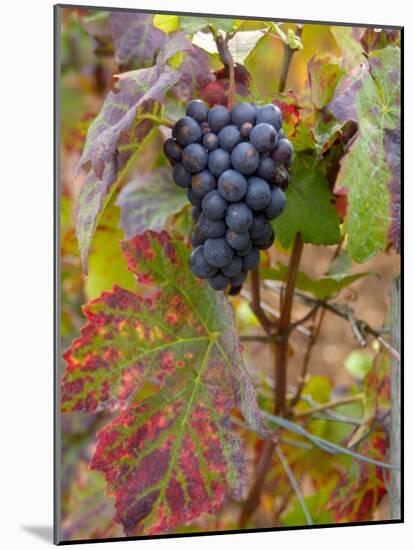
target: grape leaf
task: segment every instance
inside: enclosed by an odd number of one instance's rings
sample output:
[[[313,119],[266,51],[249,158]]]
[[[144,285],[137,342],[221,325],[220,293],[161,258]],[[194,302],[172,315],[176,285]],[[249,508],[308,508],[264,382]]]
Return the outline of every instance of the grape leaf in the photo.
[[[396,29],[388,29],[366,28],[360,40],[361,44],[366,52],[369,53],[372,51],[384,48],[390,45],[400,46],[400,30]]]
[[[192,16],[180,16],[180,29],[187,32],[193,34],[203,29],[206,29],[210,26],[223,31],[228,32],[232,31],[235,25],[235,19],[219,18],[191,17]]]
[[[150,173],[138,176],[123,187],[117,198],[117,205],[121,207],[122,212],[121,219],[121,224],[126,236],[130,238],[143,233],[148,229],[159,232],[165,228],[165,223],[170,216],[180,211],[187,203],[186,194],[174,184],[170,169],[164,167]]]
[[[365,28],[358,27],[334,26],[330,26],[330,30],[342,52],[341,58],[343,63],[347,68],[351,68],[362,61],[363,57],[363,49],[361,45],[360,40]]]
[[[389,188],[391,195],[391,223],[388,236],[389,241],[392,243],[396,251],[400,254],[401,240],[401,129],[399,125],[395,130],[391,130],[385,129],[384,134],[384,145],[385,161],[388,167],[391,177],[389,184]]]
[[[187,102],[195,96],[202,89],[215,79],[210,67],[208,54],[203,50],[195,45],[188,51],[184,52],[183,61],[180,68],[181,76],[178,82],[172,88],[173,93],[182,101]]]
[[[91,467],[104,473],[108,484],[108,492],[116,497],[117,521],[122,523],[127,534],[167,532],[178,524],[190,522],[202,513],[217,510],[227,492],[240,499],[244,493],[247,473],[246,460],[239,438],[231,430],[230,413],[233,408],[239,408],[250,427],[265,437],[270,437],[256,402],[255,391],[241,358],[231,308],[224,294],[212,291],[207,284],[196,279],[187,268],[188,252],[184,242],[167,234],[148,232],[122,244],[129,268],[140,282],[150,286],[151,292],[140,296],[116,286],[83,308],[88,322],[65,355],[67,365],[62,382],[62,411],[78,410],[93,414],[97,409],[121,407],[121,415],[99,431],[99,442]],[[145,382],[153,382],[157,387],[156,391],[140,400],[135,397]]]
[[[383,469],[362,461],[354,461],[349,471],[342,475],[331,496],[328,508],[333,514],[336,523],[359,521],[369,521],[373,519],[373,514],[386,492],[386,487]],[[388,436],[380,425],[375,427],[369,437],[364,440],[359,449],[360,453],[375,459],[385,461],[388,447]]]
[[[390,228],[397,223],[392,218],[398,216],[398,207],[391,207],[390,186],[394,189],[399,186],[398,162],[399,149],[400,87],[400,49],[393,47],[388,47],[372,53],[369,57],[369,72],[365,70],[365,76],[359,83],[355,96],[359,134],[348,153],[342,160],[336,183],[337,188],[348,188],[348,205],[344,228],[348,236],[347,249],[354,261],[363,262],[387,247]],[[352,94],[346,99],[352,101]]]
[[[164,44],[165,40],[165,34],[159,29],[153,26],[152,22],[153,18],[151,14],[127,12],[111,12],[109,16],[109,24],[114,41],[115,58],[119,66],[126,68],[147,66],[153,64],[156,53]]]
[[[153,18],[153,26],[167,33],[173,32],[179,29],[179,15],[172,15],[156,14]]]
[[[319,57],[313,56],[308,63],[308,72],[312,101],[317,109],[322,109],[331,100],[337,85],[344,73],[343,69],[333,60],[328,56]]]
[[[356,96],[362,88],[363,82],[367,76],[369,71],[368,63],[364,60],[345,74],[337,86],[333,97],[328,106],[329,110],[333,113],[338,120],[344,122],[348,120],[358,121]]]
[[[329,189],[324,166],[312,157],[297,154],[292,167],[292,182],[286,190],[286,207],[284,211],[273,223],[276,237],[284,248],[290,248],[293,244],[296,233],[300,232],[305,243],[321,245],[328,245],[337,243],[340,237],[338,216],[332,203],[333,197]]]
[[[313,279],[303,272],[299,272],[296,281],[296,287],[300,290],[311,293],[319,300],[324,300],[335,294],[359,279],[370,274],[369,272],[356,273],[352,274],[348,273],[341,273],[333,275],[329,275],[323,276],[318,279]],[[275,268],[261,268],[262,276],[266,279],[271,280],[286,281],[288,268],[279,261]]]
[[[229,49],[234,61],[241,64],[245,62],[246,58],[250,55],[261,39],[265,36],[265,32],[262,30],[253,30],[251,31],[243,31],[237,32],[233,38],[228,42]]]
[[[117,93],[110,91],[100,112],[89,128],[83,153],[79,162],[78,168],[86,163],[90,163],[92,168],[81,190],[78,201],[78,212],[76,229],[84,272],[87,273],[87,260],[90,247],[100,214],[107,205],[115,187],[136,153],[157,125],[157,119],[162,111],[162,105],[166,91],[178,81],[181,74],[179,70],[174,70],[166,64],[175,53],[189,49],[191,45],[183,34],[171,34],[157,58],[157,63],[154,67],[127,72],[119,76]]]
[[[128,290],[136,290],[136,282],[132,274],[127,268],[123,260],[121,246],[121,241],[124,237],[123,230],[119,227],[120,213],[120,209],[113,205],[111,200],[111,203],[102,214],[90,252],[89,259],[89,273],[84,283],[84,288],[86,296],[88,300],[95,298],[100,295],[103,291],[112,289],[114,282]]]

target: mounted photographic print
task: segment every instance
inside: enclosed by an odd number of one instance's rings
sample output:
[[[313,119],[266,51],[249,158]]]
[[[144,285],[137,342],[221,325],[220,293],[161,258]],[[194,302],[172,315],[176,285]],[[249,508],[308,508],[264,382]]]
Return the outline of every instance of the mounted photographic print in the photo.
[[[248,17],[168,13],[64,5],[55,7],[56,281],[55,454],[55,544],[127,540],[151,537],[200,535],[403,521],[401,479],[401,234],[401,68],[402,28]]]

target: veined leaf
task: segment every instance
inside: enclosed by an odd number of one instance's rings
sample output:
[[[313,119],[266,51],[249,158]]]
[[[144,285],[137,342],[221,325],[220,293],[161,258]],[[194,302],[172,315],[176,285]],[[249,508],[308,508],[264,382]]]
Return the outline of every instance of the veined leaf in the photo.
[[[373,514],[377,508],[386,492],[385,472],[379,467],[365,462],[355,461],[348,472],[342,475],[331,496],[328,508],[333,514],[336,523],[362,521],[369,521],[373,519]],[[376,426],[371,432],[369,438],[365,439],[358,450],[374,459],[383,461],[386,457],[388,446],[388,436],[380,426]]]
[[[136,282],[133,275],[127,268],[123,259],[121,246],[121,242],[124,237],[124,233],[119,226],[120,216],[120,209],[111,203],[102,216],[91,249],[89,257],[89,272],[88,276],[84,282],[84,288],[86,296],[88,300],[98,297],[103,291],[111,289],[115,283],[128,290],[136,290]]]
[[[390,230],[399,225],[399,204],[391,203],[391,191],[395,199],[399,199],[400,178],[399,173],[400,129],[400,49],[393,47],[388,47],[372,53],[369,57],[369,71],[364,71],[354,87],[354,92],[342,97],[345,107],[338,110],[338,98],[335,110],[336,117],[341,112],[348,113],[347,105],[353,101],[356,105],[356,117],[359,128],[359,135],[349,152],[342,160],[336,183],[337,188],[348,188],[348,205],[344,228],[348,236],[347,249],[354,261],[363,262],[387,247]],[[393,236],[393,241],[398,243],[399,237]]]
[[[251,31],[240,31],[236,33],[234,37],[230,40],[228,44],[231,55],[232,53],[233,60],[237,63],[243,64],[246,59],[258,44],[261,39],[265,36],[265,31],[261,30],[253,30]]]
[[[117,198],[117,205],[121,207],[122,214],[121,221],[123,230],[128,238],[144,233],[148,229],[159,232],[165,228],[165,223],[170,216],[180,211],[188,202],[185,193],[175,185],[172,179],[171,170],[167,168],[162,168],[142,176],[137,177],[123,187]]]
[[[231,308],[224,294],[215,292],[192,275],[187,266],[188,252],[182,240],[172,240],[167,233],[156,234],[148,230],[144,235],[122,243],[129,268],[141,283],[147,283],[152,290],[147,295],[139,296],[116,286],[83,309],[88,321],[79,338],[65,354],[67,365],[62,383],[62,407],[64,411],[76,410],[91,413],[101,408],[122,407],[123,413],[99,432],[99,443],[91,466],[105,474],[109,493],[116,497],[117,521],[122,523],[127,534],[167,532],[178,524],[190,522],[202,513],[216,511],[228,491],[236,498],[243,496],[246,480],[246,458],[239,439],[231,430],[230,411],[237,406],[249,425],[264,437],[270,437],[257,404],[255,392],[241,357]],[[136,396],[144,382],[152,382],[158,389],[149,396],[137,401]]]
[[[163,50],[159,53],[156,66],[124,73],[119,77],[117,93],[109,92],[100,112],[89,128],[79,167],[89,162],[92,168],[81,190],[78,201],[78,212],[76,229],[84,272],[87,273],[87,260],[90,247],[100,214],[108,203],[113,191],[135,154],[158,124],[166,91],[178,81],[181,73],[167,65],[168,60],[179,51],[191,49],[191,45],[183,34],[173,34],[167,41]]]
[[[127,12],[111,12],[109,16],[109,24],[114,41],[115,58],[118,64],[122,67],[130,68],[134,67],[137,68],[153,65],[158,50],[163,47],[166,38],[163,31],[153,25],[153,17],[151,14]]]
[[[314,105],[319,109],[323,108],[331,100],[337,85],[344,73],[338,63],[333,60],[328,56],[320,57],[313,56],[308,63],[308,69],[309,81],[311,89],[311,95]]]
[[[223,32],[228,32],[232,31],[235,25],[235,20],[226,18],[210,18],[200,17],[184,16],[180,16],[180,29],[189,33],[193,34],[201,30],[206,29],[210,26],[214,27],[215,29],[225,31]]]
[[[328,245],[337,243],[340,237],[338,216],[332,203],[333,196],[329,188],[324,167],[313,157],[302,155],[296,157],[292,169],[292,182],[286,191],[286,197],[287,201],[285,211],[273,223],[276,237],[285,249],[292,246],[297,232],[300,232],[305,243]]]
[[[368,272],[356,273],[352,274],[348,273],[340,273],[332,275],[327,275],[323,276],[318,279],[313,279],[303,272],[299,272],[297,276],[296,287],[300,290],[310,293],[319,300],[324,300],[337,293],[357,280],[371,274]],[[261,273],[264,278],[269,280],[286,281],[288,268],[279,261],[275,268],[262,268]]]

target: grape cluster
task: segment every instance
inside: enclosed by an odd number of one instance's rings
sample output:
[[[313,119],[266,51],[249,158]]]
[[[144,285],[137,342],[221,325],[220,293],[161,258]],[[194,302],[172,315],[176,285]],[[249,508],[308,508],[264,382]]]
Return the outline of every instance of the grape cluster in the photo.
[[[187,106],[185,116],[177,121],[172,131],[172,137],[165,141],[164,152],[173,167],[173,179],[178,186],[187,190],[187,198],[193,206],[192,211],[194,226],[191,238],[193,249],[190,258],[190,267],[194,275],[207,280],[214,290],[223,290],[229,285],[234,289],[240,287],[246,279],[248,271],[254,269],[259,263],[261,250],[269,248],[274,240],[274,234],[270,221],[280,215],[284,209],[286,201],[284,191],[289,182],[288,169],[293,161],[293,149],[282,128],[282,114],[279,108],[272,104],[256,106],[246,102],[237,103],[230,111],[220,104],[209,109],[201,100],[191,100]]]

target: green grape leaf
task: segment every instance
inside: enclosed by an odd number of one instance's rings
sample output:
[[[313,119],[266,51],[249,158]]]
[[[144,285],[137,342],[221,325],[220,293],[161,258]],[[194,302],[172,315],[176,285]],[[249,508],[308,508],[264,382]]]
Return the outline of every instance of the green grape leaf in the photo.
[[[99,114],[89,127],[83,153],[79,162],[78,168],[86,163],[90,164],[91,169],[82,187],[78,201],[78,211],[76,229],[84,272],[87,273],[87,262],[89,250],[101,213],[107,205],[115,188],[136,154],[159,123],[165,94],[180,78],[181,74],[179,70],[173,70],[167,63],[178,51],[184,51],[193,48],[184,35],[175,33],[169,37],[157,58],[157,64],[150,68],[131,71],[120,75],[116,92],[109,92]]]
[[[333,196],[329,188],[324,166],[312,157],[301,155],[297,155],[292,167],[292,181],[286,192],[286,207],[284,211],[273,223],[276,237],[284,248],[290,248],[293,244],[296,233],[300,233],[305,243],[320,245],[329,245],[337,243],[340,237],[339,224],[339,218],[332,203]]]
[[[363,60],[363,49],[360,42],[361,37],[365,29],[360,27],[334,26],[330,26],[330,30],[334,37],[341,51],[342,55],[341,54],[342,63],[348,67],[346,68],[353,68]]]
[[[343,94],[342,99],[336,98],[336,108],[334,114],[349,112],[348,104],[356,102],[356,117],[359,128],[358,136],[347,154],[342,160],[336,183],[336,189],[344,188],[348,189],[348,204],[344,227],[348,237],[347,250],[354,261],[363,262],[386,248],[389,240],[389,235],[399,223],[399,202],[392,204],[392,198],[399,201],[400,176],[398,168],[399,164],[400,112],[400,49],[391,46],[374,52],[368,58],[368,70],[364,70],[351,93]],[[399,237],[394,236],[393,240],[399,242]],[[342,101],[342,109],[337,108]]]
[[[84,284],[85,293],[88,300],[98,297],[103,291],[111,289],[115,283],[128,290],[134,291],[137,285],[133,275],[127,268],[122,255],[121,242],[124,237],[124,233],[119,226],[120,218],[120,209],[111,203],[106,209],[101,217],[89,255],[89,272]]]
[[[179,16],[175,15],[170,15],[158,14],[153,17],[153,25],[157,28],[168,34],[168,33],[173,32],[179,29]]]
[[[148,229],[158,232],[163,230],[169,217],[178,212],[187,204],[187,198],[185,193],[175,185],[169,168],[164,167],[150,173],[138,176],[124,186],[118,196],[116,203],[122,210],[121,222],[125,235],[129,238],[143,233]]]
[[[321,109],[327,104],[329,103],[332,98],[338,83],[344,74],[343,69],[331,57],[327,56],[319,57],[313,56],[308,63],[308,72],[312,101],[317,109]]]
[[[262,30],[253,30],[251,31],[241,31],[236,33],[234,37],[230,40],[228,44],[231,55],[232,53],[233,60],[237,63],[243,64],[247,58],[258,44],[261,39],[265,36],[265,32]]]
[[[325,300],[337,293],[359,279],[372,274],[368,272],[356,273],[339,273],[332,275],[326,275],[314,280],[304,272],[300,271],[297,276],[296,289],[310,293],[319,300]],[[262,268],[261,272],[264,279],[282,281],[286,281],[287,274],[288,270],[286,266],[279,261],[275,268]]]
[[[209,26],[213,27],[217,30],[221,30],[225,32],[231,32],[235,25],[235,20],[226,18],[207,18],[203,17],[179,16],[180,24],[180,29],[191,34],[195,33],[202,30],[208,30]]]
[[[83,411],[90,414],[99,409],[122,409],[119,415],[98,433],[99,441],[91,467],[104,473],[108,486],[107,492],[116,497],[116,521],[122,523],[127,535],[164,533],[183,523],[188,523],[203,513],[217,511],[227,492],[240,499],[244,494],[247,480],[246,456],[238,436],[231,428],[230,413],[235,408],[239,409],[249,426],[263,437],[271,438],[257,404],[255,390],[242,360],[231,307],[223,293],[213,292],[206,283],[195,278],[188,269],[188,249],[180,239],[149,231],[122,244],[129,268],[141,283],[148,285],[151,291],[140,296],[115,286],[83,309],[88,321],[80,336],[65,354],[66,366],[62,382],[62,411]],[[144,383],[153,383],[155,391],[139,398]]]

